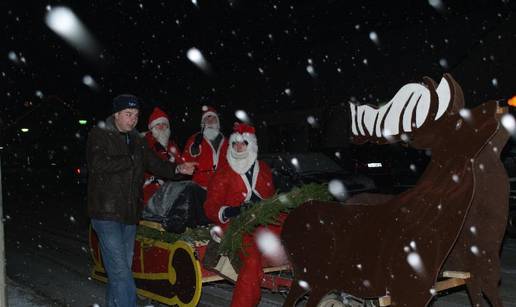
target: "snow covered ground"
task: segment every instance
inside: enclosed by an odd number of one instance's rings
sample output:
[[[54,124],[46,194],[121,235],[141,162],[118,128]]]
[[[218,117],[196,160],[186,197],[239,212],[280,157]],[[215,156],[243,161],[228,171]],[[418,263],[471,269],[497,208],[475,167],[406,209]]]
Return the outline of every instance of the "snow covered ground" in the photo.
[[[22,307],[59,306],[59,304],[55,302],[48,298],[43,297],[31,289],[23,286],[8,278],[7,279],[7,294],[8,306],[13,307]]]

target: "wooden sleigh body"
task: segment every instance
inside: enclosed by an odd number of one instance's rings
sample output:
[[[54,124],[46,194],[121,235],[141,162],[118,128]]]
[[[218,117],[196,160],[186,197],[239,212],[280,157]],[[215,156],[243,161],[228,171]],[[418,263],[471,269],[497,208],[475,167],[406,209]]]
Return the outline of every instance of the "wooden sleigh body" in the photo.
[[[164,304],[184,307],[197,306],[201,297],[203,284],[225,280],[235,282],[238,276],[227,257],[223,256],[219,260],[214,270],[209,270],[203,267],[202,262],[205,256],[208,242],[196,242],[192,243],[180,240],[171,243],[137,235],[134,249],[133,264],[132,270],[136,285],[138,294]],[[290,287],[291,281],[288,264],[273,266],[264,261],[265,265],[263,269],[265,273],[261,287],[276,291]],[[94,231],[90,226],[89,237],[90,250],[93,261],[92,277],[102,282],[107,282],[107,278],[99,248],[99,241]],[[139,227],[147,227],[164,231],[159,223],[148,221],[141,221]],[[287,274],[279,274],[283,270]]]

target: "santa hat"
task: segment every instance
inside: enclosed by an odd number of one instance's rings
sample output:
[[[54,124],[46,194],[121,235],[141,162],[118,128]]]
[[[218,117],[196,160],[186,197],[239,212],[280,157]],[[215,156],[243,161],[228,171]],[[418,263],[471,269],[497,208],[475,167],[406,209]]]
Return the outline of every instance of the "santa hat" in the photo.
[[[150,130],[159,124],[165,124],[170,125],[168,116],[159,108],[155,107],[152,113],[149,118],[148,123],[148,129]]]
[[[215,116],[219,121],[219,117],[217,112],[216,109],[210,106],[208,106],[204,105],[202,108],[203,113],[201,119],[201,126],[204,121],[205,118],[210,115]]]
[[[258,149],[257,140],[254,127],[248,124],[235,122],[233,128],[233,132],[230,137],[230,146],[235,142],[240,142],[247,141],[247,145],[250,150],[257,152]]]
[[[246,134],[249,135],[254,135],[255,139],[256,138],[255,133],[255,129],[253,126],[243,123],[241,123],[235,122],[233,128],[233,132],[242,135]]]

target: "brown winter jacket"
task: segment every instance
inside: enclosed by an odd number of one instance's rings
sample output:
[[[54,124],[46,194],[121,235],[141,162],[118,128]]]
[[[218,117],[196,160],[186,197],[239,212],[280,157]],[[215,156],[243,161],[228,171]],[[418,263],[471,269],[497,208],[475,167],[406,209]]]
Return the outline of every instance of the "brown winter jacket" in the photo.
[[[176,164],[161,160],[153,151],[148,148],[144,139],[139,136],[136,129],[128,133],[133,146],[133,154],[130,153],[130,149],[126,142],[126,135],[116,130],[113,115],[106,120],[105,125],[101,127],[97,126],[90,131],[87,143],[88,185],[88,213],[90,218],[115,221],[126,224],[138,224],[142,208],[142,190],[144,178],[144,171],[148,171],[161,177],[172,179],[182,177],[175,173]]]

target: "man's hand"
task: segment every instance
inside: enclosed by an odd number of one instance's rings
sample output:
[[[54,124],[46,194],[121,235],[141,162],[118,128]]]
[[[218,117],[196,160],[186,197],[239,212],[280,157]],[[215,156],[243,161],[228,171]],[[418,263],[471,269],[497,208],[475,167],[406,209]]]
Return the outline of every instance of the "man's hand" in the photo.
[[[195,168],[198,164],[198,162],[184,162],[186,163],[179,164],[177,167],[177,172],[178,172],[185,175],[192,175],[195,169]]]

